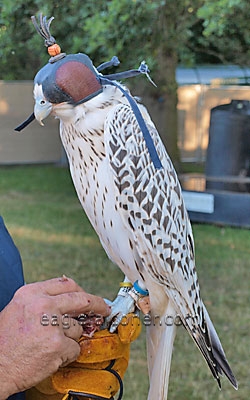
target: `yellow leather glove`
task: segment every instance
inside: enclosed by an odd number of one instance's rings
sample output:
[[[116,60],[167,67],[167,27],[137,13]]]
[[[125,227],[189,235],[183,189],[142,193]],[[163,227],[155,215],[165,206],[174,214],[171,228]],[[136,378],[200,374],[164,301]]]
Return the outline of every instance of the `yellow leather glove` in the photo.
[[[53,375],[33,388],[29,390],[26,396],[26,400],[63,400],[75,398],[84,399],[112,399],[115,394],[120,391],[119,397],[121,398],[123,389],[122,381],[129,362],[130,343],[136,339],[139,335],[141,330],[141,324],[137,314],[129,314],[123,318],[122,323],[118,326],[117,333],[112,334],[107,330],[102,330],[94,334],[92,338],[81,337],[79,341],[81,349],[80,355],[76,361],[65,367],[61,368]]]

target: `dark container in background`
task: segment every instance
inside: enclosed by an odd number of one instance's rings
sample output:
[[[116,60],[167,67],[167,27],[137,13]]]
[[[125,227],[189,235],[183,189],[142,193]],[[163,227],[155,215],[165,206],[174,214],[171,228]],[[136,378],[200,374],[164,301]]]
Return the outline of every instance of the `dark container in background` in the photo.
[[[206,188],[209,190],[221,190],[241,192],[250,192],[250,183],[242,181],[246,178],[250,177],[250,102],[245,100],[232,100],[230,104],[226,104],[215,107],[211,110],[211,115],[209,131],[209,142],[207,151],[206,166],[205,170],[206,176]]]

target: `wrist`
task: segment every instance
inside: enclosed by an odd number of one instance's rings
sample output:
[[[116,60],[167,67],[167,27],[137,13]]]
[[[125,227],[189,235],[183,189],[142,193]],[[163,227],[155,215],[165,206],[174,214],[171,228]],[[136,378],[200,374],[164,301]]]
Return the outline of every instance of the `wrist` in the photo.
[[[2,359],[1,361],[0,359],[0,377],[1,387],[0,396],[0,400],[5,400],[10,396],[14,394],[19,392],[19,391],[14,381],[11,376],[11,374],[8,376],[5,371],[1,364]]]

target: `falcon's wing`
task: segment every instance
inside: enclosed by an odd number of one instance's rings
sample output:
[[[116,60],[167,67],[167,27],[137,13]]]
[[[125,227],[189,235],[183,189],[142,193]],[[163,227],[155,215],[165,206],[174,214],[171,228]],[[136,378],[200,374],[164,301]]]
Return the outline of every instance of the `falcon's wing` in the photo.
[[[222,347],[213,327],[209,328],[207,324],[212,324],[202,303],[195,266],[193,237],[190,222],[184,204],[178,179],[170,159],[153,124],[147,114],[144,115],[157,152],[163,166],[163,169],[155,169],[150,157],[146,144],[132,109],[126,105],[118,105],[109,114],[106,121],[104,135],[105,145],[115,185],[117,189],[117,205],[123,218],[125,226],[133,233],[135,243],[144,267],[156,282],[164,286],[166,293],[173,304],[176,311],[206,360],[214,376],[220,385],[218,374],[223,370],[234,385],[233,375],[226,361]],[[214,353],[219,349],[219,357]]]
[[[151,159],[141,131],[131,108],[125,105],[119,105],[110,113],[105,126],[105,143],[118,196],[117,202],[128,229],[133,230],[138,252],[144,260],[143,264],[155,281],[165,286],[170,297],[179,309],[179,295],[183,296],[193,315],[196,310],[192,310],[192,293],[187,292],[194,281],[193,293],[195,292],[196,280],[196,274],[194,266],[194,249],[192,232],[188,216],[182,198],[180,185],[175,171],[156,130],[153,126],[148,125],[157,151],[163,166],[160,170],[155,169]]]

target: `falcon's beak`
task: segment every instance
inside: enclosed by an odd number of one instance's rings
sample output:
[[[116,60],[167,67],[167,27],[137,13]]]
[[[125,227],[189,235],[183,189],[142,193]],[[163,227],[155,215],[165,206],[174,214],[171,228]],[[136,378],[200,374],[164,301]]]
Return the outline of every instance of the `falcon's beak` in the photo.
[[[34,114],[36,119],[39,123],[40,125],[44,126],[43,121],[46,117],[48,117],[52,110],[52,103],[49,102],[43,98],[36,99],[36,100],[34,108]]]

